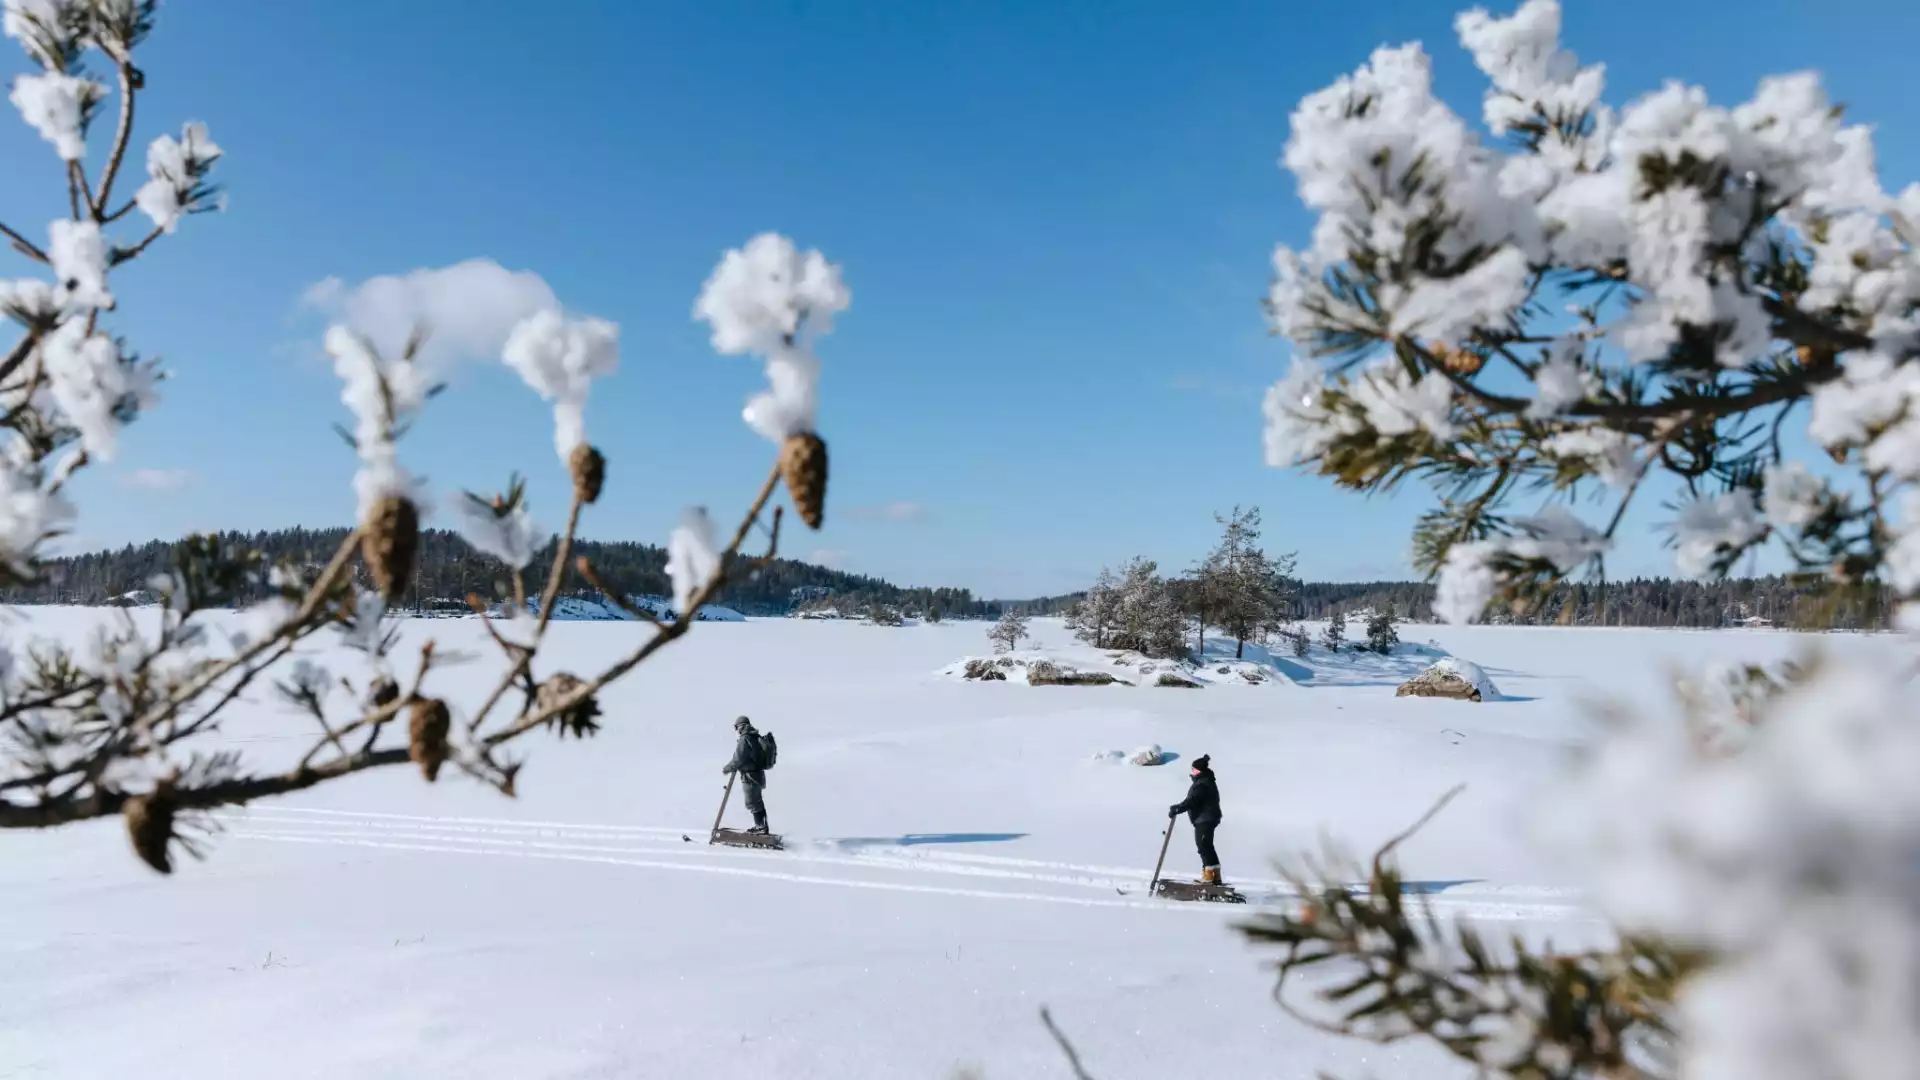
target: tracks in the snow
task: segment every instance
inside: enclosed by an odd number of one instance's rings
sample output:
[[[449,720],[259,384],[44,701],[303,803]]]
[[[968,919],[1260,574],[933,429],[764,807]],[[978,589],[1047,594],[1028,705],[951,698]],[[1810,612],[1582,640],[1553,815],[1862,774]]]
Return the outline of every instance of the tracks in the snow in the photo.
[[[1109,907],[1221,911],[1214,905],[1179,904],[1146,897],[1148,869],[1047,861],[1004,856],[880,846],[787,836],[787,851],[775,852],[707,846],[704,829],[528,821],[256,806],[227,830],[230,837],[259,841],[579,862],[671,872],[689,872],[874,890]],[[1552,889],[1472,886],[1427,896],[1436,912],[1483,920],[1561,921],[1588,917],[1575,895]],[[1280,902],[1294,894],[1282,881],[1237,879],[1233,883],[1255,904]]]

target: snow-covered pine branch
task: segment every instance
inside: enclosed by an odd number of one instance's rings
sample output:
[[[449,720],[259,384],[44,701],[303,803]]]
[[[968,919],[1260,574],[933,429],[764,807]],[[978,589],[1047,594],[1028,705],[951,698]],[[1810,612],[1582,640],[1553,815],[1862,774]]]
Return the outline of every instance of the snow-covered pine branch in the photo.
[[[325,561],[270,563],[262,554],[207,535],[179,544],[172,568],[149,585],[163,606],[157,630],[126,620],[82,650],[53,639],[0,648],[0,828],[37,828],[111,815],[123,816],[136,854],[159,872],[170,872],[176,849],[199,855],[196,837],[208,811],[310,787],[369,769],[412,763],[431,782],[447,765],[511,794],[521,762],[503,757],[504,746],[536,729],[584,737],[598,731],[596,693],[690,630],[698,613],[734,575],[752,574],[777,552],[782,510],[768,507],[783,480],[801,520],[817,529],[824,513],[827,450],[815,429],[820,362],[813,346],[851,299],[838,267],[770,232],[723,256],[695,305],[721,352],[763,354],[771,388],[747,407],[746,421],[778,444],[766,477],[731,535],[719,536],[705,510],[688,510],[668,541],[676,620],[664,624],[620,596],[607,599],[654,625],[652,634],[595,676],[555,671],[536,681],[532,667],[569,571],[599,588],[593,565],[570,554],[583,511],[601,497],[609,463],[585,434],[590,386],[618,370],[618,327],[551,307],[526,316],[507,336],[500,358],[552,407],[555,448],[571,482],[570,507],[539,593],[536,619],[523,572],[545,544],[517,475],[500,495],[457,494],[449,501],[467,543],[505,566],[512,584],[509,618],[485,624],[508,662],[488,698],[467,716],[427,692],[428,677],[447,662],[428,639],[412,659],[392,655],[398,636],[388,611],[412,583],[428,486],[402,463],[402,439],[444,384],[420,351],[434,331],[465,328],[423,325],[393,354],[344,322],[324,337],[352,423],[339,429],[356,456],[357,525]],[[68,529],[78,513],[63,491],[76,470],[117,455],[119,429],[155,403],[157,372],[102,327],[117,308],[110,277],[197,214],[221,208],[225,198],[211,176],[224,151],[196,121],[147,145],[144,184],[118,205],[113,190],[133,137],[133,98],[146,83],[134,54],[154,25],[154,0],[0,0],[5,34],[22,47],[33,69],[12,79],[9,100],[64,164],[70,215],[28,232],[0,219],[0,234],[39,274],[0,282],[0,312],[21,330],[1,362],[0,583],[34,580],[43,544]],[[314,742],[292,768],[256,773],[237,752],[207,748],[223,710],[259,685],[313,720]],[[319,670],[294,650],[328,630],[366,658],[362,678]],[[241,613],[236,629],[215,639],[203,614],[264,588],[271,598]],[[88,156],[96,121],[118,89],[119,117],[96,172]],[[769,536],[763,555],[740,553],[756,526]],[[105,61],[116,89],[88,74],[87,61]],[[119,236],[136,208],[152,228]]]
[[[1421,569],[1443,576],[1444,619],[1472,620],[1496,597],[1526,602],[1539,584],[1604,558],[1625,507],[1649,471],[1675,476],[1688,496],[1672,525],[1679,569],[1693,577],[1722,573],[1754,545],[1776,540],[1801,568],[1849,582],[1881,578],[1909,595],[1920,589],[1906,493],[1920,466],[1909,402],[1920,397],[1920,183],[1889,196],[1877,180],[1869,128],[1845,125],[1812,72],[1765,78],[1751,99],[1730,109],[1710,104],[1704,91],[1675,81],[1617,110],[1602,100],[1605,71],[1560,48],[1560,8],[1551,0],[1530,0],[1504,19],[1475,9],[1456,20],[1460,40],[1488,80],[1480,131],[1433,95],[1429,58],[1419,45],[1379,48],[1365,65],[1300,102],[1283,157],[1316,221],[1310,244],[1277,248],[1268,311],[1298,357],[1266,397],[1266,459],[1275,466],[1305,464],[1355,490],[1380,490],[1410,476],[1434,480],[1448,500],[1422,522],[1415,543]],[[1541,481],[1564,491],[1595,484],[1610,489],[1616,508],[1604,524],[1504,517],[1502,504]],[[1804,416],[1808,435],[1844,466],[1816,472],[1789,458],[1782,428]]]
[[[1603,70],[1561,49],[1559,4],[1528,0],[1506,18],[1473,9],[1455,20],[1460,40],[1488,80],[1480,133],[1433,95],[1428,57],[1418,45],[1388,47],[1296,109],[1284,159],[1316,221],[1309,244],[1277,249],[1269,310],[1297,357],[1265,401],[1268,463],[1308,465],[1348,489],[1377,492],[1413,476],[1434,480],[1446,499],[1415,533],[1418,563],[1439,578],[1434,612],[1449,622],[1475,622],[1495,600],[1525,607],[1555,580],[1605,557],[1628,503],[1652,473],[1674,478],[1686,494],[1671,524],[1677,564],[1689,576],[1718,576],[1757,545],[1776,541],[1802,569],[1841,588],[1882,581],[1904,596],[1911,630],[1920,586],[1920,183],[1891,196],[1879,185],[1869,129],[1844,124],[1813,73],[1768,77],[1742,105],[1712,106],[1703,90],[1674,81],[1617,110],[1602,101]],[[1599,897],[1622,931],[1618,946],[1575,956],[1516,947],[1500,959],[1466,928],[1417,924],[1385,847],[1373,861],[1368,891],[1310,894],[1306,909],[1257,919],[1251,935],[1282,950],[1281,979],[1312,966],[1342,992],[1331,1017],[1300,1009],[1311,1024],[1379,1042],[1429,1038],[1478,1069],[1509,1076],[1852,1077],[1899,1073],[1920,1057],[1920,896],[1920,705],[1911,673],[1815,659],[1776,675],[1743,671],[1682,684],[1672,715],[1624,707],[1539,819],[1556,851],[1587,859]],[[1542,483],[1562,491],[1597,483],[1613,491],[1606,523],[1587,523],[1562,505],[1510,516],[1505,504]],[[1795,423],[1831,461],[1794,461],[1783,430]]]

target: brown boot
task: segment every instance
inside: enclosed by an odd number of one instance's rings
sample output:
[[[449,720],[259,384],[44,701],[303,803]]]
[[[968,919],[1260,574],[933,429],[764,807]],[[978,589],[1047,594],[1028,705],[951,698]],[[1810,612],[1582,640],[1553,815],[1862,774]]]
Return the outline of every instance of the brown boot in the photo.
[[[1221,879],[1220,868],[1216,866],[1203,867],[1202,883],[1210,885],[1218,885],[1222,883]]]

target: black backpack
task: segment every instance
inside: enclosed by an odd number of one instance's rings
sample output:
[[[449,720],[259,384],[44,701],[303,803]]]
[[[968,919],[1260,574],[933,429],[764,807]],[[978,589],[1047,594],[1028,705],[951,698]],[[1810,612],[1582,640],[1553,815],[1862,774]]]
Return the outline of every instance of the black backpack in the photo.
[[[776,763],[778,750],[776,741],[770,732],[758,733],[759,753],[760,762],[763,769],[771,769]]]

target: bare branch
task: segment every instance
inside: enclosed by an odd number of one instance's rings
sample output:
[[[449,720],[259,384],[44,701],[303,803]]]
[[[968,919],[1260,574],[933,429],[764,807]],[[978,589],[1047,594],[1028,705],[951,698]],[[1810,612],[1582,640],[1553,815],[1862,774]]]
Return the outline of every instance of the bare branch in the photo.
[[[316,616],[345,572],[358,543],[360,532],[357,528],[350,531],[328,565],[309,589],[296,611],[273,630],[232,657],[213,666],[175,691],[156,713],[138,719],[135,724],[152,725],[170,717],[228,673],[247,664]]]
[[[127,148],[134,119],[136,90],[131,62],[123,57],[118,59],[117,72],[121,98],[121,106],[114,140],[108,161],[102,174],[98,194],[89,200],[95,221],[104,223],[103,212],[108,201]]]
[[[1466,784],[1461,783],[1448,790],[1418,819],[1404,830],[1393,837],[1377,851],[1373,861],[1373,867],[1376,878],[1380,876],[1385,859],[1402,843],[1409,839],[1433,819],[1456,797],[1466,788]]]
[[[358,753],[316,766],[302,766],[280,774],[239,778],[196,788],[179,788],[173,792],[179,809],[210,809],[303,790],[324,782],[371,769],[408,763],[410,755],[405,747]],[[85,797],[23,805],[0,800],[0,828],[42,828],[121,813],[131,795],[125,792],[94,787]]]
[[[1066,1057],[1076,1080],[1094,1080],[1083,1067],[1076,1050],[1068,1039],[1053,1021],[1049,1009],[1043,1005],[1039,1011],[1041,1021]]]
[[[649,610],[633,603],[612,589],[600,578],[587,557],[582,555],[575,562],[576,571],[608,600],[635,619],[647,622],[658,628],[664,629],[664,623]]]
[[[541,595],[541,609],[534,641],[541,640],[551,619],[554,605],[561,587],[584,503],[580,492],[576,491],[569,512],[566,526],[559,540],[547,583]]]
[[[163,227],[157,226],[132,248],[114,248],[109,259],[110,266],[117,266],[136,258],[142,253],[166,231]]]
[[[0,382],[11,376],[31,354],[39,339],[37,331],[29,330],[0,363]],[[22,397],[31,398],[30,394]]]
[[[92,199],[89,190],[89,184],[83,166],[77,161],[68,162],[67,172],[69,183],[70,206],[73,219],[78,221],[83,219],[83,208],[90,213],[92,206]]]
[[[490,749],[517,737],[575,706],[650,657],[655,652],[687,632],[697,619],[697,612],[727,583],[727,562],[733,557],[780,482],[781,475],[777,462],[721,557],[719,570],[690,598],[686,611],[632,653],[602,673],[542,708],[531,710],[509,726],[486,737],[482,746]],[[775,549],[771,545],[761,564],[773,557]],[[776,509],[775,542],[780,515]]]
[[[0,222],[0,234],[5,236],[16,250],[30,258],[42,263],[50,263],[50,259],[45,252],[16,231]]]

